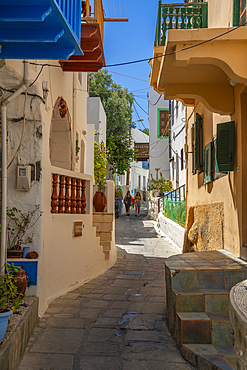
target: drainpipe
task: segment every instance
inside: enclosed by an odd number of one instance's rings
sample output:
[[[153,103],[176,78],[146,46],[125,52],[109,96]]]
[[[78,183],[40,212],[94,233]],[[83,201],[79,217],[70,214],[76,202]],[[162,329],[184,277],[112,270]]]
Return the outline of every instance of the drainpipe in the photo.
[[[14,99],[27,89],[29,81],[29,64],[24,62],[24,82],[22,86],[11,95],[2,102],[1,107],[1,131],[2,153],[2,210],[1,214],[2,218],[1,248],[0,263],[0,268],[2,268],[6,262],[7,256],[6,246],[7,234],[7,216],[6,212],[7,204],[7,111],[6,106]],[[0,273],[4,275],[4,269],[0,269]]]

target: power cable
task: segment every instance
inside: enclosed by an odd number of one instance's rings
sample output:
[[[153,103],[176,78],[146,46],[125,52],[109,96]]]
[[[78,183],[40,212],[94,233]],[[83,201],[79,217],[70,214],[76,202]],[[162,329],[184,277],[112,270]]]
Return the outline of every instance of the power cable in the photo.
[[[147,82],[149,82],[149,80],[147,80],[131,76],[116,72],[115,72],[108,70],[108,72],[120,75],[126,77],[142,81]]]
[[[149,103],[153,106],[154,106],[158,103],[162,96],[163,95],[160,95],[157,101],[156,101],[153,105],[149,99]]]
[[[170,52],[152,57],[150,58],[145,58],[137,60],[135,60],[127,62],[118,63],[104,66],[103,68],[115,67],[129,65],[144,62],[163,57],[175,54],[184,51],[194,48],[207,43],[215,40],[232,32],[241,27],[245,26],[247,23],[246,21],[245,23],[231,29],[214,37],[201,42],[178,50],[174,50]],[[35,65],[49,66],[62,68],[61,67],[60,65],[48,64],[42,64],[30,62],[23,61],[23,63],[29,63]],[[79,69],[80,71],[84,68],[89,68],[87,67],[72,67],[75,69]],[[41,72],[41,70],[39,74],[34,81],[30,86],[36,81],[39,76]]]
[[[149,114],[140,106],[138,102],[134,99],[136,104],[138,105],[140,109],[142,109],[143,112],[149,116]]]

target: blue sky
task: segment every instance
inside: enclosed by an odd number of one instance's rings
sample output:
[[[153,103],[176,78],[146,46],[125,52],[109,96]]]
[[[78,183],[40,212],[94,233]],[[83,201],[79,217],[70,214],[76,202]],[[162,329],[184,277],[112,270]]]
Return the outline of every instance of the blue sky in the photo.
[[[105,22],[104,29],[104,48],[106,65],[120,63],[147,58],[151,58],[153,54],[153,50],[157,17],[158,5],[158,0],[103,0],[104,9],[106,13],[106,17],[126,17],[126,7],[127,9],[127,17],[130,21],[122,23],[117,22]],[[133,93],[137,103],[135,104],[138,115],[134,110],[133,117],[133,121],[140,119],[144,119],[143,123],[145,127],[148,127],[148,115],[137,105],[139,104],[148,114],[148,101],[147,96],[149,84],[150,66],[147,62],[143,62],[125,66],[112,67],[106,68],[110,71],[132,76],[147,81],[142,81],[126,77],[111,72],[114,81],[126,88]],[[136,123],[138,129],[144,129],[142,123]],[[175,0],[163,1],[163,3],[171,3],[178,2]]]

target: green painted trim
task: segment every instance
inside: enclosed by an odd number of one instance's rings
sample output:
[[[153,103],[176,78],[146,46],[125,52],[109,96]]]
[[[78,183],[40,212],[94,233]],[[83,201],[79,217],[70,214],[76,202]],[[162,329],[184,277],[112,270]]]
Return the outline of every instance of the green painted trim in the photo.
[[[157,138],[169,138],[169,136],[161,136],[159,135],[160,129],[160,116],[159,112],[162,111],[168,111],[169,113],[169,108],[158,108],[157,111]]]
[[[233,27],[239,26],[240,24],[240,0],[233,0],[233,19],[232,24],[233,22]]]

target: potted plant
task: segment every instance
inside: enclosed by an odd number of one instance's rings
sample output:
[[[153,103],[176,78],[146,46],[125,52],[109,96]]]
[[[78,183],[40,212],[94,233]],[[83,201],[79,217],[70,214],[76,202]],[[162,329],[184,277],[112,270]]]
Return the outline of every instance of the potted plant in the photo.
[[[20,267],[16,267],[12,264],[7,264],[2,268],[5,268],[5,272],[3,276],[0,276],[0,343],[2,342],[6,332],[9,318],[11,314],[20,308],[20,304],[25,298],[24,294],[19,293],[16,284],[16,280],[14,274],[22,273],[21,272],[22,269]]]
[[[7,254],[8,258],[22,257],[23,252],[22,249],[22,245],[28,244],[33,242],[33,238],[34,234],[26,235],[28,233],[29,229],[33,227],[38,221],[42,214],[40,210],[40,205],[35,205],[35,209],[31,211],[24,212],[14,207],[10,209],[7,209],[7,215],[9,220],[8,225],[8,245]]]
[[[95,209],[96,212],[103,212],[105,207],[107,203],[107,201],[104,191],[105,193],[106,181],[106,170],[107,172],[106,166],[108,161],[107,160],[107,152],[103,142],[99,143],[95,141],[94,144],[94,181],[98,188],[98,190],[95,194],[93,200],[93,205]]]

